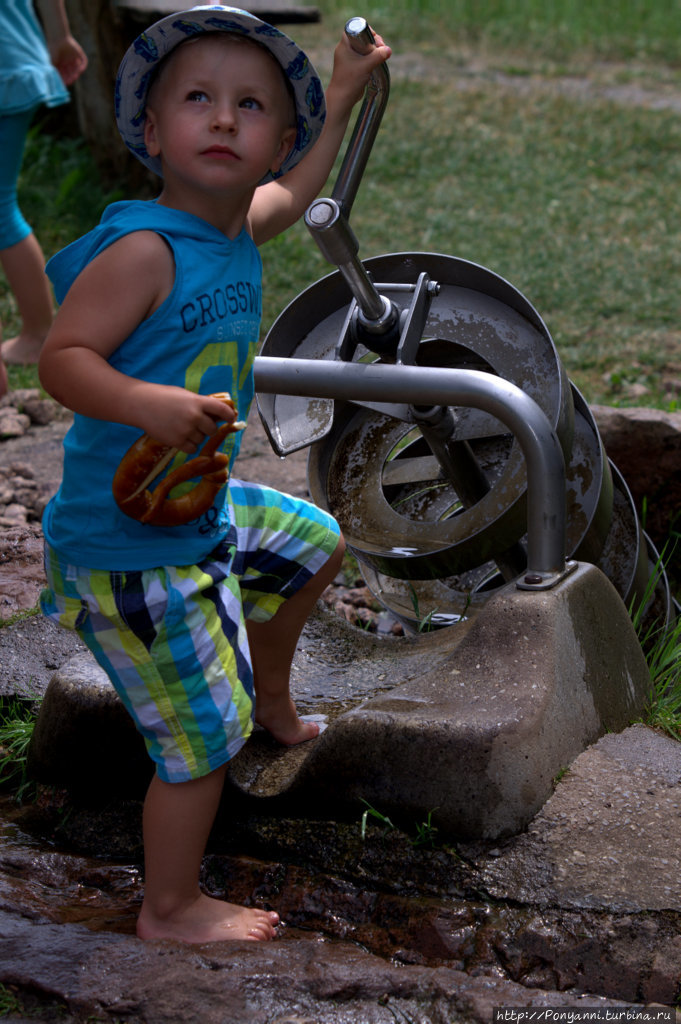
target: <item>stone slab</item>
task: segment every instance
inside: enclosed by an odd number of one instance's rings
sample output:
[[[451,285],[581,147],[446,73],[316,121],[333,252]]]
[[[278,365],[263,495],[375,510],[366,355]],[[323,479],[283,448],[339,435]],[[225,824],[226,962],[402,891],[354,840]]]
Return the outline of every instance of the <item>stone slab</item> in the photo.
[[[0,910],[0,983],[10,982],[21,991],[41,991],[60,996],[69,1021],[108,1020],[143,1021],[147,1024],[176,1024],[180,1021],[199,1021],[203,1024],[392,1024],[396,1021],[490,1021],[495,1006],[538,1007],[623,1006],[619,1001],[565,992],[545,992],[491,976],[472,978],[453,968],[392,964],[350,943],[322,943],[303,938],[267,943],[236,942],[212,944],[190,948],[173,942],[143,942],[131,936],[91,932],[86,927],[16,919]]]
[[[639,723],[618,734],[606,734],[572,763],[569,770],[524,834],[517,837],[484,861],[483,883],[492,896],[577,910],[584,908],[634,914],[678,909],[681,905],[681,744]]]
[[[0,983],[59,1000],[66,1024],[94,1016],[145,1020],[150,1024],[175,1023],[185,990],[193,994],[192,1015],[200,1005],[202,1021],[304,1024],[387,1024],[399,1018],[489,1023],[493,1007],[590,1007],[652,1002],[675,1005],[681,959],[677,921],[681,895],[681,864],[667,856],[673,844],[681,850],[681,822],[663,798],[675,799],[681,768],[681,746],[644,726],[633,726],[619,735],[607,734],[578,757],[525,833],[499,843],[460,844],[451,856],[452,870],[469,871],[480,899],[478,936],[471,924],[476,910],[454,912],[452,895],[443,887],[441,909],[433,923],[433,937],[442,943],[441,966],[395,963],[367,952],[348,924],[348,937],[331,941],[316,931],[301,933],[292,928],[275,943],[190,948],[171,943],[142,943],[131,934],[121,934],[121,921],[95,932],[82,924],[49,922],[34,907],[40,883],[54,885],[52,872],[43,877],[39,862],[31,863],[22,890],[20,861],[10,849],[0,876]],[[486,941],[492,962],[487,969],[466,973],[460,969],[461,952],[479,942]],[[639,838],[603,813],[606,802],[621,791]],[[377,855],[375,865],[386,887],[413,894],[418,907],[424,904],[423,892],[394,876]],[[340,872],[322,828],[317,871]],[[574,865],[573,850],[584,852],[574,887],[560,874],[561,865]],[[376,884],[364,859],[357,866],[357,884],[371,894]],[[309,861],[310,853],[292,833],[293,864]],[[312,889],[293,900],[299,913],[314,906],[316,892]],[[537,918],[520,930],[514,917],[533,905]],[[619,913],[606,902],[623,894],[631,911]],[[344,904],[337,893],[336,912],[328,922],[343,925]],[[606,851],[621,864],[616,890]],[[82,867],[78,876],[91,886],[100,876]],[[433,865],[447,857],[445,849],[432,852]],[[596,910],[579,913],[579,904],[589,901]],[[136,888],[132,885],[130,913],[134,918]],[[509,972],[523,979],[522,985],[508,979]],[[395,841],[388,835],[383,850]],[[238,1002],[245,991],[250,1002]]]

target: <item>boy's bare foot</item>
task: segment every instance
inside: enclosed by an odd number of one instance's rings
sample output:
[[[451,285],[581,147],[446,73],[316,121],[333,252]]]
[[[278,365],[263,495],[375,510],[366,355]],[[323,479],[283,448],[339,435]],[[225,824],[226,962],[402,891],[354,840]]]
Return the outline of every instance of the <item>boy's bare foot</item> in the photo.
[[[36,336],[25,332],[2,343],[1,351],[2,357],[7,363],[23,365],[33,364],[38,362],[44,340],[43,336]]]
[[[144,903],[137,924],[137,936],[143,939],[170,939],[196,944],[215,941],[231,941],[238,940],[259,941],[272,940],[275,936],[275,929],[280,917],[276,912],[255,908],[242,907],[210,897],[202,893],[196,901],[163,918],[156,916]]]
[[[269,732],[280,743],[287,746],[292,746],[316,738],[321,731],[317,722],[304,720],[299,717],[293,700],[288,695],[285,699],[266,702],[256,694],[256,706],[255,721]]]

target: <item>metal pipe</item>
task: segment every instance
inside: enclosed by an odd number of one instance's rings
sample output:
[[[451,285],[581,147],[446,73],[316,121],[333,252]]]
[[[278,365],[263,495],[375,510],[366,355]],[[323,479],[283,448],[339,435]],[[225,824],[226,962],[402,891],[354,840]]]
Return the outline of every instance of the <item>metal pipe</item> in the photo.
[[[390,88],[390,76],[386,64],[381,64],[372,73],[365,92],[365,97],[331,197],[337,201],[344,214],[348,219],[387,104]],[[374,45],[373,36],[364,18],[356,17],[347,22],[345,30],[351,45],[358,53],[366,53]]]
[[[332,199],[325,198],[315,200],[306,211],[305,222],[325,259],[330,263],[338,267],[365,317],[372,322],[381,321],[390,311],[390,304],[378,292],[358,256],[359,244],[337,202]]]
[[[527,496],[528,574],[549,575],[562,572],[565,568],[566,514],[565,465],[562,450],[556,434],[538,404],[517,386],[494,375],[478,371],[375,363],[371,364],[288,358],[256,357],[254,365],[256,391],[311,397],[374,402],[406,402],[420,406],[453,405],[479,408],[498,418],[516,437],[524,454],[527,471]]]
[[[355,125],[331,198],[321,198],[314,201],[305,213],[305,223],[325,258],[340,270],[363,316],[377,334],[388,333],[397,322],[399,315],[397,307],[379,294],[358,256],[359,244],[349,224],[350,212],[377,134],[389,96],[390,76],[386,65],[382,64],[371,73],[358,119]],[[345,32],[350,45],[357,53],[366,54],[375,46],[373,33],[364,18],[355,17],[346,22]]]

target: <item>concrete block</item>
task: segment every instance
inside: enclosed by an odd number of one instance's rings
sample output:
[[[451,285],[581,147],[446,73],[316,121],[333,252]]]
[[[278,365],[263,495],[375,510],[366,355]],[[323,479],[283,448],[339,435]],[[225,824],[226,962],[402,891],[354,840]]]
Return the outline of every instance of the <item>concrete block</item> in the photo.
[[[442,834],[473,838],[495,838],[520,832],[551,794],[554,776],[605,731],[622,731],[640,712],[650,685],[646,663],[626,609],[609,580],[594,566],[582,564],[555,589],[541,592],[518,591],[511,583],[488,602],[452,655],[432,670],[425,659],[421,675],[341,716],[321,738],[301,769],[294,786],[312,807],[363,799],[396,822],[422,822],[430,811]]]

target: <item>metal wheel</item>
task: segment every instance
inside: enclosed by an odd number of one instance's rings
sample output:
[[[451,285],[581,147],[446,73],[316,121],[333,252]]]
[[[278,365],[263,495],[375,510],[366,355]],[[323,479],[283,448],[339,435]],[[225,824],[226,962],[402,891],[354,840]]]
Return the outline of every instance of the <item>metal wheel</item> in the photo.
[[[309,481],[312,498],[335,515],[357,555],[380,570],[406,578],[435,578],[479,564],[481,558],[503,558],[526,531],[526,480],[521,450],[498,420],[477,409],[457,409],[453,442],[464,461],[461,477],[468,478],[471,466],[486,477],[485,488],[472,496],[447,479],[412,414],[351,405],[281,396],[259,396],[259,408],[275,450],[283,454],[315,441],[310,453]],[[405,302],[405,291],[425,271],[440,289],[431,302],[415,361],[418,365],[485,370],[515,384],[537,401],[555,430],[566,453],[571,449],[574,416],[570,387],[549,333],[535,310],[515,288],[485,268],[451,257],[425,253],[402,253],[369,259],[365,264],[383,295],[399,304]],[[332,274],[303,293],[278,319],[263,346],[263,355],[293,355],[299,358],[332,358],[350,307],[346,287],[339,274]],[[378,358],[360,344],[352,357],[366,362]],[[522,553],[512,552],[515,573],[522,571]]]

